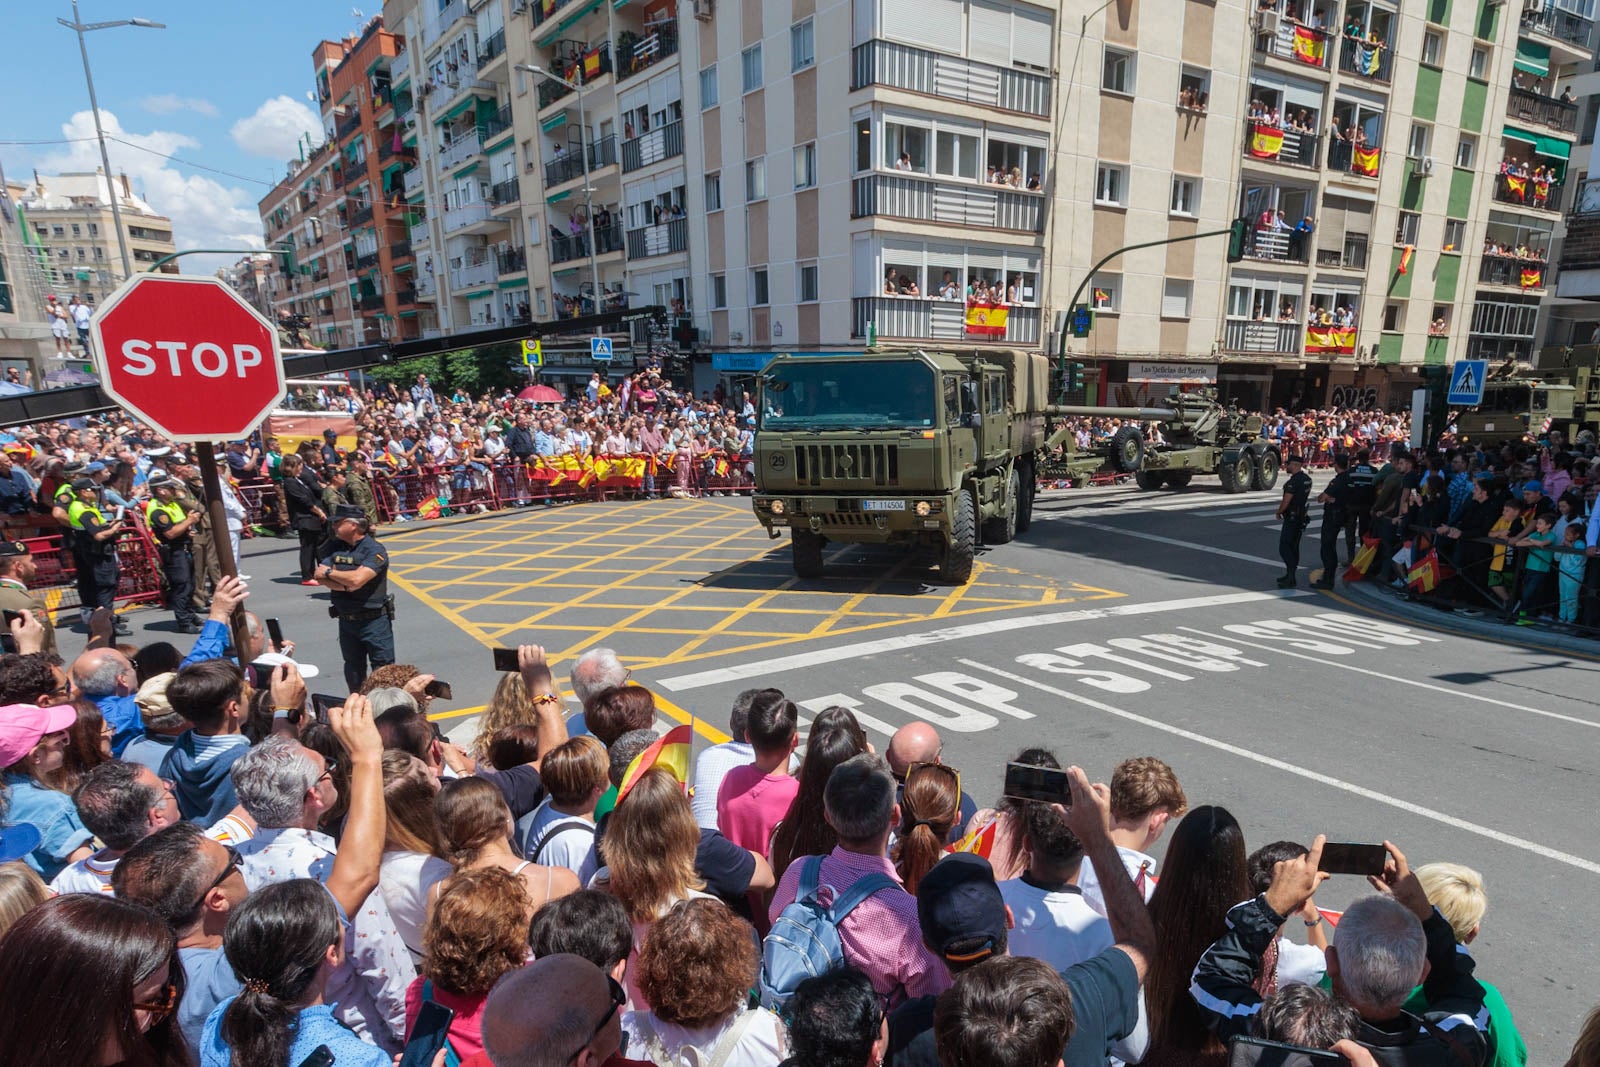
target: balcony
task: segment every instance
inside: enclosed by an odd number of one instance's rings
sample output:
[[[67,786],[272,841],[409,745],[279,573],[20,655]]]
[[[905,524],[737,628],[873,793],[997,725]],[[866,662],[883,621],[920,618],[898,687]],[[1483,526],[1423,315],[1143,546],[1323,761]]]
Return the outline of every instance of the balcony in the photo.
[[[1541,10],[1523,10],[1518,33],[1544,36],[1576,49],[1589,50],[1593,29],[1593,21],[1577,15],[1555,9],[1553,5],[1546,3]]]
[[[872,334],[884,339],[930,339],[1015,345],[1039,343],[1041,315],[1038,307],[1011,305],[1007,309],[1005,333],[1003,337],[968,334],[966,324],[966,308],[963,302],[921,297],[874,296],[853,298],[853,337],[865,338]]]
[[[371,293],[360,296],[358,303],[359,310],[365,311],[383,311],[385,307],[384,295]]]
[[[681,120],[672,122],[624,141],[622,145],[622,170],[627,173],[683,154],[683,133]]]
[[[496,264],[493,259],[486,256],[483,260],[450,269],[450,279],[452,290],[459,291],[493,284],[497,277]]]
[[[1507,117],[1522,122],[1533,123],[1568,134],[1576,133],[1580,108],[1574,103],[1570,103],[1513,85],[1509,89]]]
[[[1246,119],[1243,152],[1248,159],[1268,161],[1294,167],[1315,168],[1319,165],[1320,134],[1275,127],[1262,122]]]
[[[630,78],[677,54],[679,47],[677,25],[666,21],[641,37],[625,30],[617,39],[617,55],[621,70],[620,78]]]
[[[430,46],[456,21],[468,13],[468,0],[453,0],[441,9],[426,23],[424,31],[424,47]]]
[[[401,51],[393,58],[390,67],[391,84],[401,84],[411,73],[411,51],[407,49]]]
[[[499,276],[506,276],[526,271],[526,249],[518,248],[496,253],[496,268]]]
[[[566,151],[545,165],[545,188],[562,184],[581,176],[584,171],[583,161],[577,152]],[[617,162],[615,135],[609,135],[588,145],[589,170],[593,172]]]
[[[1518,177],[1502,174],[1496,176],[1493,183],[1493,197],[1495,201],[1516,207],[1555,212],[1560,211],[1563,183],[1545,179],[1541,180],[1531,177]]]
[[[1524,290],[1543,290],[1548,280],[1549,264],[1545,261],[1509,255],[1494,255],[1485,253],[1480,259],[1479,283],[1517,287]]]
[[[585,235],[553,234],[550,243],[550,260],[552,264],[558,264],[585,257],[589,253]],[[620,221],[595,231],[596,240],[595,255],[600,256],[624,250],[625,234]]]
[[[470,133],[458,135],[439,155],[439,167],[443,170],[450,170],[464,163],[473,156],[482,154],[482,142],[475,127]]]
[[[424,273],[417,277],[415,291],[417,299],[434,299],[437,294],[437,286],[433,273]]]
[[[488,118],[479,125],[478,131],[481,142],[486,145],[500,135],[512,129],[512,113],[510,104],[505,104],[500,107],[496,113]]]
[[[1374,45],[1352,37],[1342,37],[1339,56],[1339,69],[1343,73],[1387,84],[1392,79],[1393,50],[1386,44]]]
[[[1307,254],[1310,241],[1304,238],[1296,240],[1292,230],[1258,229],[1253,225],[1246,233],[1243,255],[1249,259],[1288,264],[1303,265],[1308,262]]]
[[[430,244],[431,235],[425,220],[419,220],[416,224],[408,228],[407,237],[414,251],[426,247]]]
[[[391,262],[411,257],[413,253],[410,240],[401,240],[390,243]]]
[[[442,114],[448,109],[456,97],[465,92],[476,92],[491,96],[495,91],[492,83],[481,79],[472,74],[459,74],[450,76],[430,89],[428,99],[429,113]]]
[[[1381,154],[1380,149],[1371,144],[1353,145],[1344,139],[1329,142],[1327,157],[1328,170],[1345,172],[1362,177],[1378,178],[1380,172]]]
[[[495,184],[492,188],[491,193],[494,207],[501,207],[516,203],[520,200],[518,179],[514,178]]]
[[[564,9],[571,0],[531,0],[528,4],[533,27],[538,27],[558,12]]]
[[[1305,331],[1299,322],[1286,322],[1227,320],[1224,324],[1223,350],[1234,353],[1260,354],[1298,355]]]
[[[371,222],[374,214],[373,207],[370,203],[359,208],[352,213],[349,218],[349,225],[352,229]]]
[[[551,104],[571,94],[573,90],[566,85],[548,78],[541,78],[537,92],[539,109],[542,110]]]
[[[355,267],[357,271],[365,270],[377,267],[379,263],[379,254],[374,250],[373,252],[357,255],[355,262]]]
[[[1031,233],[1042,232],[1046,202],[1043,194],[931,179],[899,173],[891,174],[876,173],[853,180],[852,218],[880,216]]]
[[[490,205],[480,202],[465,205],[445,212],[443,218],[443,232],[449,234],[469,226],[486,221],[490,218]]]
[[[402,186],[403,195],[408,199],[418,194],[423,188],[423,173],[421,167],[414,167],[403,173]]]
[[[976,61],[877,39],[854,47],[852,90],[882,85],[1043,118],[1051,115],[1051,76]]]
[[[343,141],[353,134],[359,129],[361,121],[359,107],[354,107],[348,115],[337,122],[336,129],[337,140]]]
[[[1326,235],[1322,235],[1317,252],[1316,263],[1319,268],[1359,270],[1365,270],[1367,266],[1369,246],[1368,234],[1348,233],[1343,236],[1342,244],[1335,237],[1330,248],[1330,240]]]
[[[406,288],[395,291],[397,305],[402,307],[414,305],[417,301],[418,291],[414,288]]]
[[[477,62],[477,69],[481,71],[496,59],[505,54],[506,42],[504,29],[496,30],[489,38],[479,43]]]
[[[1330,67],[1332,46],[1329,33],[1293,21],[1285,17],[1269,14],[1264,17],[1255,35],[1255,53],[1289,61],[1301,67],[1326,70]]]
[[[687,219],[681,218],[628,231],[626,237],[628,259],[633,260],[681,252],[687,250]]]
[[[398,138],[393,136],[379,137],[380,143],[378,151],[378,157],[381,165],[384,161],[397,157],[406,160],[415,159],[415,149],[400,142]]]

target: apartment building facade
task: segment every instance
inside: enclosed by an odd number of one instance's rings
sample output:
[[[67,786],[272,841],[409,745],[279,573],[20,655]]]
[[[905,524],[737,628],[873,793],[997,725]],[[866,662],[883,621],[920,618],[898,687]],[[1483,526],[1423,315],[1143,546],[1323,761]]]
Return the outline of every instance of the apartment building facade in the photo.
[[[144,270],[176,250],[171,219],[161,215],[134,192],[126,173],[108,181],[102,169],[91,172],[71,172],[53,176],[34,175],[33,182],[24,187],[15,202],[27,216],[32,237],[46,258],[41,265],[56,296],[63,301],[73,294],[94,305],[105,298],[125,280],[111,199],[115,195],[134,271]],[[180,270],[177,260],[158,268],[169,274]]]

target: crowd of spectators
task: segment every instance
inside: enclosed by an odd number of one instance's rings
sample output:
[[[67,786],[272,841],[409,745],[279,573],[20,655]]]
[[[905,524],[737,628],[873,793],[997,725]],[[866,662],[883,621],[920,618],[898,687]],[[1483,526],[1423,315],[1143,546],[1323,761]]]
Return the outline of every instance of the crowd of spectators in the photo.
[[[1335,453],[1365,447],[1380,455],[1410,437],[1410,418],[1408,413],[1389,413],[1374,409],[1365,410],[1336,408],[1308,409],[1296,413],[1280,408],[1263,418],[1262,433],[1279,446],[1283,454],[1300,453],[1308,457],[1309,462],[1327,466]],[[1076,416],[1063,419],[1057,424],[1072,427],[1076,447],[1082,451],[1106,445],[1129,420],[1104,416]],[[1160,423],[1131,421],[1140,426],[1146,442],[1159,443],[1165,442]]]
[[[729,739],[684,764],[665,758],[653,697],[608,649],[590,649],[571,666],[572,718],[541,648],[525,644],[468,749],[449,744],[427,721],[429,674],[407,664],[382,667],[339,707],[315,713],[292,658],[256,674],[268,642],[248,650],[249,675],[229,655],[227,617],[248,591],[229,579],[193,648],[116,646],[102,617],[89,650],[69,665],[42,650],[42,627],[28,614],[10,627],[20,652],[0,657],[0,750],[7,808],[0,836],[0,1045],[8,1062],[296,1067],[324,1046],[338,1064],[386,1066],[442,1007],[448,1018],[435,1066],[719,1064],[737,1067],[1216,1065],[1238,1062],[1237,1038],[1329,1050],[1352,1065],[1522,1065],[1528,1058],[1505,996],[1479,975],[1468,949],[1482,930],[1489,898],[1481,876],[1455,861],[1416,867],[1389,841],[1382,870],[1331,930],[1316,902],[1323,836],[1264,843],[1252,853],[1232,813],[1191,799],[1171,766],[1148,755],[1105,768],[1107,785],[1066,767],[1067,804],[1003,797],[983,811],[962,788],[962,756],[924,722],[902,727],[879,756],[849,709],[822,710],[802,737],[799,708],[776,688],[743,691],[728,714]],[[1600,1064],[1600,1013],[1586,1023],[1570,1067]],[[1050,748],[1029,747],[1016,762],[1061,771]]]

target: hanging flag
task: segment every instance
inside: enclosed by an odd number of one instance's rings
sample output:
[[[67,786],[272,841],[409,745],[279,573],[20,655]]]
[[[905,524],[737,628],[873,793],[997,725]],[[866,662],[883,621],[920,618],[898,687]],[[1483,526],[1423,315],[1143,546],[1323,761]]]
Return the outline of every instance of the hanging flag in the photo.
[[[583,72],[585,80],[598,76],[601,72],[601,59],[599,49],[594,49],[585,54],[583,58]]]
[[[995,817],[982,826],[971,831],[959,841],[945,848],[947,853],[973,853],[986,859],[990,858],[997,836],[999,818]]]
[[[1536,200],[1547,200],[1551,190],[1551,184],[1549,180],[1535,179],[1534,192]]]
[[[965,332],[969,335],[983,336],[1004,339],[1009,309],[1003,304],[972,302],[966,306],[965,321]]]
[[[1318,66],[1325,66],[1326,38],[1322,33],[1308,27],[1296,25],[1294,33],[1293,47],[1295,56],[1299,61]]]
[[[1377,551],[1381,541],[1374,537],[1363,537],[1362,542],[1362,547],[1357,551],[1344,575],[1344,580],[1347,584],[1359,581],[1366,576],[1376,558]]]
[[[1093,291],[1093,299],[1096,306],[1109,305],[1111,302],[1111,296],[1106,290],[1096,287]]]
[[[1352,152],[1352,170],[1362,175],[1376,177],[1379,172],[1380,149],[1376,148],[1358,146]]]
[[[1542,283],[1542,269],[1525,266],[1520,271],[1520,284],[1522,289],[1529,289],[1541,287]]]
[[[667,770],[682,784],[687,784],[689,776],[690,754],[692,743],[692,730],[688,723],[673,728],[637,756],[629,765],[618,787],[616,803],[620,805],[642,774],[651,769],[660,768]]]
[[[1508,174],[1503,176],[1508,194],[1514,196],[1519,200],[1525,199],[1527,182],[1526,178]]]
[[[1307,327],[1305,346],[1306,353],[1331,354],[1353,354],[1355,346],[1356,334],[1354,330],[1347,330],[1329,326],[1314,325]]]
[[[1369,76],[1378,76],[1381,66],[1382,52],[1378,46],[1361,45],[1357,50],[1355,63],[1357,72]]]
[[[1398,273],[1402,275],[1408,274],[1410,265],[1415,251],[1414,245],[1406,244],[1403,249],[1398,268]]]
[[[1258,158],[1276,158],[1280,153],[1283,145],[1284,135],[1282,130],[1263,123],[1255,123],[1249,150],[1252,156]]]

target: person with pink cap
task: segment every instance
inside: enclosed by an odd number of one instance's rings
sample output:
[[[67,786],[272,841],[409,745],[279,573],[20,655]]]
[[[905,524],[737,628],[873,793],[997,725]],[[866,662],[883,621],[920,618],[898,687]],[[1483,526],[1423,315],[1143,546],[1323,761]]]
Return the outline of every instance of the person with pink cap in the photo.
[[[44,708],[29,704],[14,704],[0,707],[0,760],[7,797],[4,825],[31,824],[40,832],[41,842],[23,858],[47,883],[69,864],[92,854],[92,834],[83,824],[69,795],[49,787],[46,780],[63,765],[68,729],[76,720],[78,714],[70,703]]]

